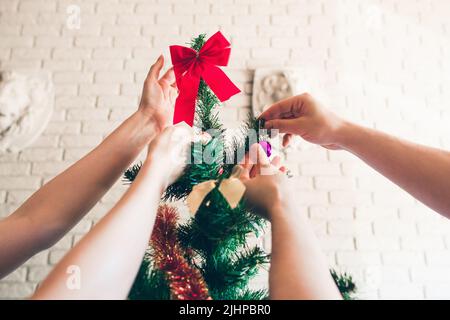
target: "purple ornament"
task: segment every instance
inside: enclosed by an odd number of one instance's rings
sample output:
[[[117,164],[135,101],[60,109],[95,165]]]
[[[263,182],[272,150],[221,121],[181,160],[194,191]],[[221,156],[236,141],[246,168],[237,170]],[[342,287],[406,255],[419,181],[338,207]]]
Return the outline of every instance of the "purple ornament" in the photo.
[[[260,145],[263,149],[268,157],[270,157],[272,153],[272,148],[270,142],[266,141],[260,141],[259,143]]]

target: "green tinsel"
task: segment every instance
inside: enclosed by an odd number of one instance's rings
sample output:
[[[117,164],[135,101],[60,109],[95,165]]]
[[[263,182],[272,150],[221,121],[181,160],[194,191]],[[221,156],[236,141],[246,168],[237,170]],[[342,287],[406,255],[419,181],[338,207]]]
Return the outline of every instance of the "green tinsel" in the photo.
[[[195,259],[190,262],[200,270],[208,286],[212,299],[229,299],[258,300],[267,298],[267,290],[252,291],[248,288],[249,280],[258,273],[259,269],[268,263],[270,257],[259,246],[249,247],[247,243],[247,237],[253,234],[260,235],[265,225],[265,220],[247,210],[243,200],[234,210],[230,208],[227,202],[216,188],[207,195],[195,216],[178,228],[179,239],[182,246],[194,253]],[[191,146],[191,161],[200,157],[205,149],[214,150],[212,163],[193,163],[186,167],[182,176],[174,183],[168,187],[163,197],[165,201],[184,199],[196,184],[209,180],[220,180],[229,177],[234,164],[224,164],[224,160],[231,157],[236,161],[238,157],[237,150],[243,147],[248,151],[249,143],[248,139],[235,137],[229,145],[224,145],[225,131],[220,122],[216,108],[220,102],[204,81],[201,80],[197,96],[195,124],[204,130],[217,129],[220,133],[200,148]],[[170,295],[167,284],[161,272],[155,269],[151,259],[151,247],[145,257],[130,294],[130,299],[169,299]],[[349,297],[353,289],[351,278],[347,277],[343,278],[332,272],[334,278],[344,296]],[[242,130],[242,137],[246,137],[246,130],[253,129],[259,133],[264,124],[250,115]],[[190,46],[198,52],[204,44],[206,36],[202,34],[191,41]],[[125,172],[125,180],[132,182],[138,173],[141,165],[136,165]],[[258,140],[267,140],[267,134],[260,134]]]

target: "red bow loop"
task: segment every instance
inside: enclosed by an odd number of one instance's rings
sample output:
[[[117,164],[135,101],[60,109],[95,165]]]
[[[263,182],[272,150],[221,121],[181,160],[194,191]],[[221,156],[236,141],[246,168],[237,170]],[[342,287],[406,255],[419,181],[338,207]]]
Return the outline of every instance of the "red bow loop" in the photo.
[[[226,38],[219,31],[210,38],[205,43],[199,52],[199,56],[209,62],[216,65],[220,66],[224,66],[228,65],[228,63],[231,51],[230,44]]]
[[[221,101],[225,101],[240,91],[231,81],[227,76],[218,66],[227,66],[231,51],[229,42],[219,31],[206,41],[198,53],[194,49],[176,45],[170,47],[170,52],[176,78],[178,88],[180,92],[175,105],[174,124],[183,121],[192,126],[193,124],[195,109],[195,102],[201,77]]]

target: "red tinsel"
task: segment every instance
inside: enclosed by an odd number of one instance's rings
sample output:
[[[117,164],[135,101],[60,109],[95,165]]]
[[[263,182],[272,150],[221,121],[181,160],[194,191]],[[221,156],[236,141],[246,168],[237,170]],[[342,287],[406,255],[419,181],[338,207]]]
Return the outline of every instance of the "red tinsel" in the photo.
[[[154,228],[151,238],[151,243],[153,250],[153,255],[156,266],[165,273],[168,281],[171,293],[173,299],[184,300],[202,300],[211,299],[205,282],[198,269],[191,266],[186,259],[186,253],[180,245],[177,236],[176,227],[179,216],[176,209],[167,205],[161,205],[158,210]]]

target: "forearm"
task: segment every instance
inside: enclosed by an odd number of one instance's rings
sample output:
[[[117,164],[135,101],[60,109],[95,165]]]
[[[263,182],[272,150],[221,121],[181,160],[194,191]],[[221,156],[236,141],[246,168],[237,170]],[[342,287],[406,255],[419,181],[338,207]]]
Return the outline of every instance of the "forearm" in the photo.
[[[118,203],[68,254],[56,267],[39,288],[32,298],[36,299],[125,299],[133,282],[147,247],[163,185],[163,179],[159,176],[157,170],[152,169],[150,165],[144,164],[136,180]],[[68,288],[66,284],[69,276],[66,272],[70,266],[76,266],[80,272],[80,285],[79,289]]]
[[[88,212],[111,187],[123,172],[154,136],[157,130],[151,119],[136,112],[122,124],[97,147],[83,158],[46,184],[34,194],[18,209],[9,217],[0,223],[0,230],[3,226],[7,229],[14,228],[14,232],[4,232],[0,244],[0,277],[12,270],[37,252],[54,244]]]
[[[269,276],[269,287],[271,299],[340,299],[342,298],[329,272],[326,259],[319,246],[316,238],[306,217],[295,212],[292,205],[286,204],[275,206],[271,213],[272,221],[272,243],[271,266]]]
[[[347,150],[359,157],[376,170],[408,192],[414,197],[438,212],[450,218],[450,173],[450,152],[440,150],[408,142],[378,131],[346,122],[339,134],[339,143],[343,149]]]
[[[156,134],[155,126],[150,118],[146,118],[137,111],[115,130],[97,147],[80,160],[52,180],[37,192],[22,206],[21,211],[26,211],[32,219],[43,219],[47,222],[54,221],[62,229],[69,228],[88,212],[119,178],[124,171]],[[43,224],[43,220],[39,220],[39,224]]]

